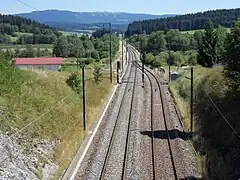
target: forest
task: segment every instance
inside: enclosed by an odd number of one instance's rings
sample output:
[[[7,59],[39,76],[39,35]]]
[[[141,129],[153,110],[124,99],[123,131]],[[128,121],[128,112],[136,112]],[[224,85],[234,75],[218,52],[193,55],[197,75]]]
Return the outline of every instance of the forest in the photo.
[[[144,34],[142,33],[150,34],[153,32],[163,30],[161,31],[172,29],[178,29],[181,31],[187,31],[192,30],[205,29],[208,25],[209,20],[213,21],[216,28],[219,24],[226,28],[230,28],[234,26],[235,22],[237,21],[240,16],[240,8],[236,8],[238,9],[231,9],[227,10],[223,9],[221,10],[214,10],[203,12],[189,14],[183,15],[178,15],[174,17],[165,18],[148,20],[138,21],[134,21],[133,23],[129,24],[128,29],[125,34],[129,37],[135,34]]]
[[[9,15],[1,15],[0,13],[0,43],[8,44],[12,43],[17,44],[52,44],[56,38],[60,36],[62,34],[53,28],[35,21],[17,16]],[[17,39],[15,40],[12,39]]]

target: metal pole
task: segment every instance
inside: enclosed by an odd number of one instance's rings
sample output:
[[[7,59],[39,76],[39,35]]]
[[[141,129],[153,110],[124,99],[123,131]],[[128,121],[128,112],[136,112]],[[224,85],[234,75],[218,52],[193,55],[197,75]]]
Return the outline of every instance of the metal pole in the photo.
[[[191,133],[193,133],[193,67],[191,67]]]
[[[144,67],[145,57],[145,53],[142,53],[142,81],[144,87]]]
[[[77,59],[77,70],[79,68],[78,61],[78,56]]]
[[[109,23],[110,33],[110,81],[112,84],[112,41],[111,43],[112,39],[112,34],[111,36],[112,30],[111,23]]]
[[[117,61],[117,83],[120,84],[119,75],[120,63],[121,62]]]
[[[85,66],[83,63],[82,68],[82,89],[83,97],[82,95],[83,99],[82,98],[83,102],[83,121],[84,131],[86,131],[86,106],[85,102],[86,104],[85,97]]]
[[[171,64],[170,60],[171,62],[170,51],[170,47],[168,45],[169,52],[168,50],[169,58],[168,62],[169,61],[168,63],[169,65],[169,85],[171,82]]]
[[[171,66],[169,62],[169,85],[171,82]],[[170,62],[170,59],[169,60]]]
[[[123,38],[124,40],[123,35],[123,31],[122,33],[122,71],[123,73],[123,68],[124,64],[123,63],[124,59],[123,55],[124,57],[123,48],[124,50],[123,42]]]
[[[142,81],[144,87],[144,62],[142,60]]]
[[[128,51],[127,42],[126,44],[126,65],[128,60],[127,58],[128,56]]]

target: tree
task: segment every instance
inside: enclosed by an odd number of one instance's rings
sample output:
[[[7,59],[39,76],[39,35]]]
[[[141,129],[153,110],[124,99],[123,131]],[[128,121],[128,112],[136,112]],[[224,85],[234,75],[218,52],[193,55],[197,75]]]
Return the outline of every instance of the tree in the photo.
[[[75,57],[80,58],[78,57],[83,57],[84,55],[85,50],[81,41],[79,38],[75,38],[77,39],[74,41],[74,51]]]
[[[34,57],[35,56],[35,52],[32,45],[27,45],[25,50],[22,52],[24,57]]]
[[[83,46],[82,41],[77,37],[73,37],[75,38],[69,39],[69,50],[70,48],[69,56],[78,58],[83,57],[84,57],[84,54],[85,50]]]
[[[178,30],[171,29],[171,30],[166,33],[166,37],[167,43],[168,48],[170,48],[170,50],[177,51],[183,50],[184,51],[189,50],[191,45],[190,43],[190,39],[188,35],[184,34],[183,34]]]
[[[20,49],[21,48],[17,47],[16,46],[14,56],[16,57],[20,57],[21,54]]]
[[[239,93],[240,89],[240,48],[239,50],[240,44],[240,21],[237,21],[234,27],[231,32],[232,33],[228,35],[227,39],[225,57],[224,55],[226,62],[227,76],[231,78],[233,81],[234,89],[235,93],[237,90]]]
[[[70,53],[69,48],[67,37],[63,36],[60,36],[57,40],[55,44],[54,45],[53,50],[53,54],[58,57],[66,57],[64,58],[68,57],[69,53]]]
[[[50,56],[52,56],[51,52],[47,49],[49,48],[45,48],[45,49],[41,51],[41,56],[45,57]]]
[[[148,40],[146,35],[141,35],[140,38],[140,49],[139,49],[141,53],[146,52],[147,48],[147,46]]]
[[[155,59],[152,53],[148,53],[147,55],[146,53],[146,64],[153,65],[154,59]]]
[[[92,51],[91,53],[91,57],[97,60],[99,60],[100,59],[98,51]]]
[[[209,23],[209,27],[205,29],[205,31],[203,37],[203,42],[198,47],[198,64],[199,64],[205,67],[211,67],[215,64],[218,63],[218,57],[217,52],[218,52],[217,48],[218,42],[218,35],[215,29],[214,28],[214,23],[210,21]]]
[[[219,26],[216,31],[217,35],[217,56],[218,62],[222,63],[226,60],[224,58],[225,48],[225,44],[228,32],[227,33],[227,29],[226,29],[219,25]]]
[[[240,15],[240,10],[238,7],[237,9],[233,9],[225,10],[227,9],[219,10],[208,11],[201,13],[197,13],[182,15],[171,17],[156,19],[147,20],[139,21],[135,21],[129,24],[128,28],[125,34],[128,38],[129,37],[135,34],[142,34],[142,29],[143,29],[148,33],[146,34],[150,34],[153,32],[159,31],[163,31],[169,29],[177,29],[181,31],[187,31],[192,30],[205,29],[208,25],[209,18],[211,18],[211,20],[215,22],[216,26],[221,25],[224,27],[229,28],[234,26],[234,23]]]
[[[163,32],[157,32],[155,33],[154,33],[149,36],[147,44],[148,52],[153,52],[154,55],[156,55],[165,50],[166,48],[166,43],[165,36]]]
[[[93,74],[95,83],[98,84],[102,81],[103,75],[101,65],[100,63],[95,63],[94,65],[94,69]]]
[[[41,52],[40,48],[37,48],[36,56],[39,57],[41,57]]]

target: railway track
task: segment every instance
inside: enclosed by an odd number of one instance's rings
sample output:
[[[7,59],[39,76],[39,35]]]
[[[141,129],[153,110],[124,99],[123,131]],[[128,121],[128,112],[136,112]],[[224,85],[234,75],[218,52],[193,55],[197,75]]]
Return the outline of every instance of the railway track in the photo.
[[[127,130],[125,147],[124,150],[124,155],[123,162],[122,166],[118,167],[118,168],[122,169],[121,172],[122,180],[126,172],[125,171],[126,161],[128,150],[128,145],[130,130],[131,122],[131,118],[133,105],[133,101],[135,89],[136,76],[137,68],[132,65],[134,69],[133,82],[131,82],[131,80],[132,76],[130,75],[127,80],[127,83],[131,83],[133,84],[129,90],[129,87],[127,85],[124,91],[123,98],[129,97],[130,96],[126,95],[131,90],[130,104],[130,108],[128,114]],[[123,100],[122,100],[120,105],[117,117],[117,119],[114,126],[110,141],[108,147],[103,166],[99,179],[105,179],[110,177],[112,175],[108,173],[111,172],[112,172],[109,167],[109,164],[111,164],[111,158],[110,158],[114,153],[113,148],[115,141],[113,140],[117,138],[117,131],[119,124],[121,113],[123,113],[122,110],[125,101]]]
[[[139,60],[139,56],[134,48],[130,48],[129,55],[130,62],[127,71],[126,75],[116,95],[116,99],[112,102],[108,112],[98,134],[97,134],[88,154],[79,170],[76,179],[92,179],[96,180],[109,179],[142,179],[146,180],[157,179],[182,179],[187,173],[180,167],[185,164],[177,164],[181,158],[177,157],[178,150],[172,140],[173,136],[169,132],[174,128],[169,123],[169,114],[168,105],[164,96],[162,86],[157,77],[146,67],[144,75],[145,77],[144,89],[141,79],[141,64]]]
[[[178,178],[177,172],[174,160],[172,147],[171,145],[169,131],[166,120],[166,115],[167,117],[166,111],[166,107],[160,83],[158,79],[151,71],[146,68],[143,69],[145,69],[144,73],[148,80],[150,84],[151,88],[151,127],[152,131],[151,135],[152,141],[152,155],[153,167],[153,171],[154,179],[159,179],[159,175],[156,174],[156,168],[155,166],[156,162],[155,158],[156,154],[155,135],[156,126],[155,128],[154,126],[153,117],[155,112],[154,111],[154,91],[157,91],[154,88],[153,84],[156,83],[160,97],[160,101],[162,110],[163,119],[166,133],[167,137],[167,142],[169,150],[169,152],[171,160],[172,168],[174,176],[174,180],[175,178],[177,180]],[[138,60],[133,62],[135,62],[134,64],[140,71],[142,67]],[[132,52],[135,60],[139,59],[134,50],[135,49],[131,49],[131,54]],[[160,120],[162,119],[157,119]]]

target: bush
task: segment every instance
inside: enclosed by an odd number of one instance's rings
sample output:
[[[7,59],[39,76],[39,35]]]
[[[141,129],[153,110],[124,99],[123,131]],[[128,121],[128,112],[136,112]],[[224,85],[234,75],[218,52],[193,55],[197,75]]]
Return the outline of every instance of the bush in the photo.
[[[91,58],[86,59],[84,60],[85,64],[86,65],[87,65],[91,64],[95,62],[95,59]]]
[[[240,126],[238,117],[240,116],[239,108],[240,98],[234,95],[231,88],[229,85],[229,79],[223,76],[223,67],[207,68],[197,67],[194,71],[195,76],[194,81],[194,134],[193,139],[195,147],[202,155],[207,154],[205,166],[208,172],[204,172],[210,177],[207,179],[238,179],[240,175],[240,168],[236,164],[239,160],[240,155],[239,146],[240,148],[239,140],[230,127],[228,126],[223,118],[213,104],[209,98],[209,95],[229,122],[231,124],[238,130]],[[183,115],[189,110],[190,92],[190,84],[189,80],[185,78],[185,76],[189,77],[189,72],[185,72],[179,79],[171,84],[170,88],[173,93],[176,89],[175,99],[181,112],[181,117],[187,117],[185,120],[185,124],[189,129],[189,113],[185,116]],[[186,104],[187,109],[184,108]]]
[[[91,57],[94,59],[99,60],[100,59],[98,51],[92,51],[91,53]]]
[[[154,57],[152,53],[148,53],[147,55],[146,53],[146,62],[144,63],[151,65],[153,65],[154,59]]]
[[[67,78],[66,82],[68,85],[69,86],[78,94],[82,93],[81,92],[81,88],[82,90],[81,86],[82,84],[81,77],[80,75],[76,73],[72,73],[68,79]]]
[[[95,83],[98,84],[101,82],[103,77],[101,65],[100,63],[95,63],[94,66],[93,74]]]

